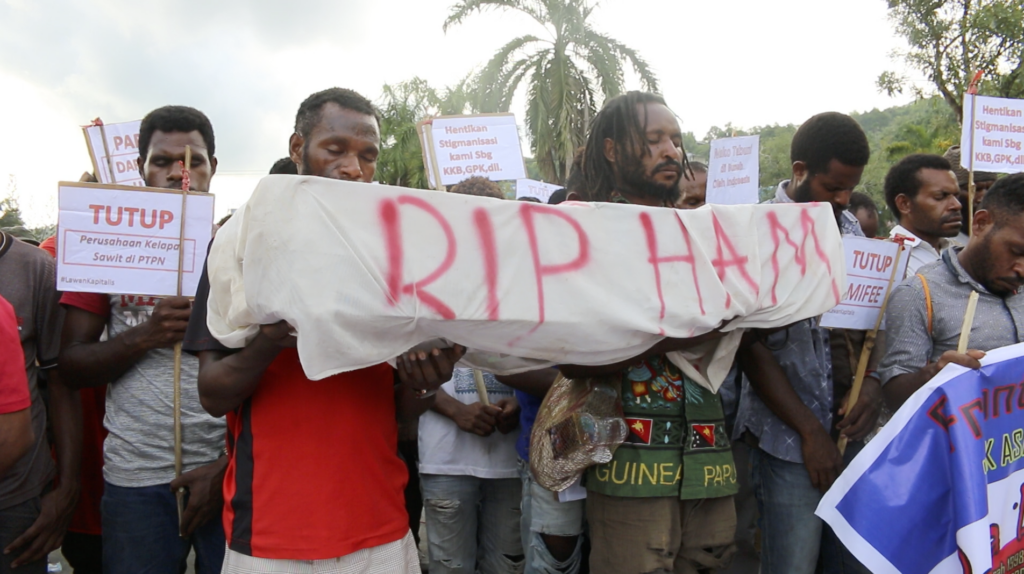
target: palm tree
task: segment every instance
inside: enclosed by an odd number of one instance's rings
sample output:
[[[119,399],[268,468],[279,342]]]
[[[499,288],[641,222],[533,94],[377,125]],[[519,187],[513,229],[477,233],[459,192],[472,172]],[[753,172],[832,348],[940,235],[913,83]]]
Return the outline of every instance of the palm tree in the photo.
[[[584,143],[587,127],[598,106],[597,93],[605,100],[623,93],[624,75],[623,64],[628,62],[639,77],[642,89],[657,92],[657,80],[653,72],[636,51],[616,40],[593,29],[587,21],[593,10],[589,0],[462,0],[452,7],[443,29],[463,22],[471,14],[491,9],[513,10],[530,16],[543,31],[542,36],[522,35],[505,44],[474,79],[477,91],[477,107],[483,112],[507,112],[521,83],[527,80],[527,111],[525,121],[533,152],[543,177],[550,182],[563,182],[568,173],[575,150]]]
[[[440,93],[419,77],[393,85],[386,84],[383,88],[383,95],[378,104],[381,114],[381,152],[378,160],[376,178],[382,183],[407,187],[425,189],[429,187],[416,123],[428,117],[442,115],[458,115],[473,111],[467,86],[467,78]]]

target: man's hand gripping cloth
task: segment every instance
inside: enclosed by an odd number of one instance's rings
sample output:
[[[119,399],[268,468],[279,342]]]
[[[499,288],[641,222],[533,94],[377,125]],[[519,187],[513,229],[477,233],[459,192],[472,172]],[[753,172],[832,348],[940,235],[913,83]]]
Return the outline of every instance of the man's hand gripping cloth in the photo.
[[[555,206],[306,177],[277,175],[264,178],[246,203],[218,233],[209,255],[208,325],[213,335],[228,347],[240,348],[256,335],[259,325],[285,320],[298,331],[298,353],[307,376],[314,380],[390,360],[420,343],[440,338],[471,348],[462,362],[496,373],[519,372],[556,364],[599,365],[622,361],[646,351],[665,337],[692,337],[718,329],[730,332],[725,338],[668,357],[692,378],[715,392],[728,371],[744,328],[778,327],[821,314],[839,303],[845,280],[842,241],[830,206],[823,204],[712,206],[690,211],[617,204],[569,203]]]

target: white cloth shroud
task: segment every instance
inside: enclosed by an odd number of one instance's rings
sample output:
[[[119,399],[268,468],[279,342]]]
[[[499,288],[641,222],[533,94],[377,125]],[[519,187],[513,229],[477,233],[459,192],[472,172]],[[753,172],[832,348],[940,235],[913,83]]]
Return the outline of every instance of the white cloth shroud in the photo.
[[[839,303],[846,276],[841,239],[831,207],[825,204],[717,205],[690,211],[607,203],[566,203],[556,206],[299,176],[276,175],[263,178],[250,198],[219,231],[209,254],[208,328],[227,347],[241,348],[257,334],[259,325],[285,320],[297,330],[299,356],[307,377],[314,380],[390,360],[421,343],[441,338],[470,348],[462,364],[499,374],[520,372],[557,364],[599,365],[622,361],[643,353],[665,337],[688,338],[718,329],[730,332],[725,338],[668,357],[690,377],[715,392],[730,368],[744,328],[778,327],[821,314]]]

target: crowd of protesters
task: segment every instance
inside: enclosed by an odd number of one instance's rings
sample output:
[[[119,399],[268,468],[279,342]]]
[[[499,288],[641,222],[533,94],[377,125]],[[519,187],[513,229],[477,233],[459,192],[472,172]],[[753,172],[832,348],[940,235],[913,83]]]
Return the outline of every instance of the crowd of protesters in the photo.
[[[866,571],[814,512],[823,494],[887,416],[950,362],[977,369],[986,351],[1023,341],[1024,318],[1024,177],[975,173],[974,213],[968,212],[968,178],[955,147],[944,156],[915,154],[895,164],[885,179],[884,200],[897,225],[879,230],[879,210],[869,196],[854,191],[871,156],[867,138],[854,118],[823,112],[804,121],[791,142],[792,178],[780,182],[769,203],[828,203],[841,234],[903,240],[910,264],[887,309],[885,338],[873,351],[858,401],[848,402],[865,332],[822,328],[816,318],[744,335],[732,370],[717,395],[694,383],[664,356],[714,338],[668,339],[629,361],[603,366],[566,365],[507,377],[459,367],[463,347],[409,351],[397,360],[311,382],[303,373],[289,324],[266,324],[243,349],[227,349],[206,328],[209,279],[205,267],[195,298],[56,291],[54,237],[35,247],[13,230],[0,235],[0,573],[44,573],[48,553],[59,548],[76,573],[183,573],[190,553],[197,573],[419,573],[423,546],[429,573],[705,573],[828,574]],[[705,203],[708,166],[686,155],[677,117],[656,94],[632,92],[609,100],[592,121],[563,188],[548,201],[610,202],[659,208],[700,209]],[[630,433],[610,462],[585,470],[580,485],[560,494],[543,488],[530,473],[530,434],[542,402],[559,375],[569,379],[597,378],[619,389]],[[381,149],[380,116],[369,100],[350,90],[333,88],[312,94],[298,109],[288,152],[270,171],[371,183]],[[217,168],[214,128],[204,114],[192,108],[168,105],[148,113],[141,124],[138,165],[148,187],[180,188],[187,145],[191,190],[208,193]],[[181,342],[186,353],[181,361],[182,475],[176,478],[173,427],[173,346]],[[981,293],[969,351],[956,351],[969,292]],[[500,186],[478,176],[456,184],[449,192],[503,199]],[[658,467],[658,480],[624,472],[629,466]],[[689,463],[722,469],[722,480],[709,481]],[[184,511],[179,518],[177,492],[185,492]],[[841,436],[850,443],[843,455],[836,444]]]

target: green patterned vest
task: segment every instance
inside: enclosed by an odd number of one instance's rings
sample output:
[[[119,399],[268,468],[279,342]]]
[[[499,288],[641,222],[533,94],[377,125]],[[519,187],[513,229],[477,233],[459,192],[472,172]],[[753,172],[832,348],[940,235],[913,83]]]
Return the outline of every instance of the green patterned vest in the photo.
[[[629,432],[624,443],[619,446],[611,462],[588,469],[585,484],[587,489],[607,495],[623,497],[677,497],[681,499],[717,498],[735,494],[738,489],[737,475],[725,426],[722,404],[720,397],[690,380],[664,356],[654,356],[610,377],[609,384],[620,384],[624,414]]]

